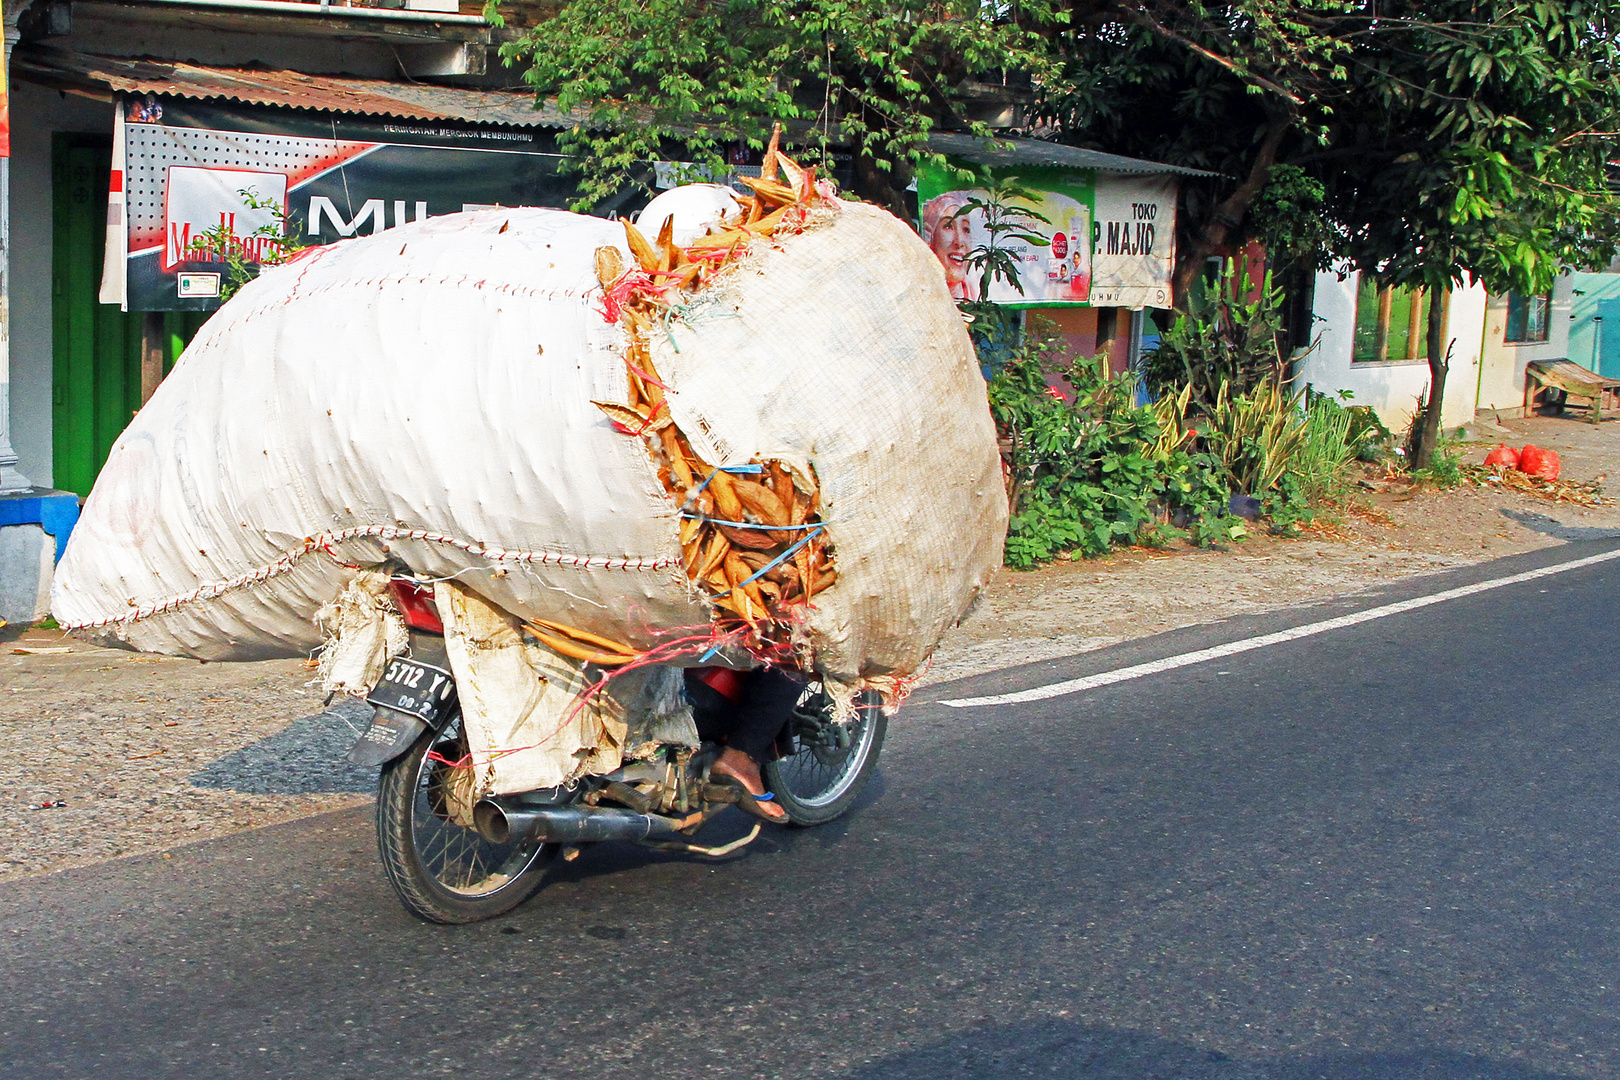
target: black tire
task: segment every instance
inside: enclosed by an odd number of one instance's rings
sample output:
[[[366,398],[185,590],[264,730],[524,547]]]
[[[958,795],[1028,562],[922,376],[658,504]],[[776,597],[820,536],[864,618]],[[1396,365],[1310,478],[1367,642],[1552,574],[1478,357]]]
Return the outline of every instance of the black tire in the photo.
[[[451,924],[469,923],[498,916],[521,904],[538,889],[555,847],[537,843],[525,846],[492,844],[475,830],[454,822],[446,784],[457,772],[436,757],[458,762],[466,753],[459,715],[440,733],[426,732],[402,755],[382,767],[375,814],[379,850],[385,874],[407,911],[429,922]]]
[[[830,702],[818,682],[811,683],[800,700],[790,725],[787,752],[763,766],[765,784],[788,813],[790,825],[805,827],[820,825],[840,817],[852,807],[873,775],[886,734],[887,716],[878,694],[864,693],[857,701],[857,718],[842,726],[832,720]]]

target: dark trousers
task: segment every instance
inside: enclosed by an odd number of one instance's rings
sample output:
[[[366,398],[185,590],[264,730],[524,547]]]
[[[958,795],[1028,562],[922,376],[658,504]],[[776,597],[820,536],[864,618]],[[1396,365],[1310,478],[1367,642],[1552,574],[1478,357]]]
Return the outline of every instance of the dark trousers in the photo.
[[[803,677],[777,668],[761,668],[745,673],[742,699],[735,704],[698,679],[688,670],[686,677],[687,695],[692,704],[699,735],[706,741],[721,742],[746,754],[757,762],[763,762],[788,721],[804,687]]]

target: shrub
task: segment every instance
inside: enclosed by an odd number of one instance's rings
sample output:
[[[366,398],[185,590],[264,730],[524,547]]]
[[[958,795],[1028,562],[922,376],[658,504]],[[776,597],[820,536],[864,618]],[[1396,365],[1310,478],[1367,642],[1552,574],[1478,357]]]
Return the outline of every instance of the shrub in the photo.
[[[991,379],[989,396],[1008,464],[1011,513],[1005,556],[1007,566],[1026,567],[1067,552],[1099,554],[1116,544],[1162,544],[1181,537],[1202,545],[1242,537],[1245,526],[1230,512],[1234,493],[1254,497],[1275,528],[1286,530],[1312,517],[1318,505],[1344,495],[1343,474],[1352,458],[1379,454],[1390,435],[1369,409],[1349,408],[1321,394],[1287,391],[1278,340],[1280,292],[1267,283],[1254,302],[1242,299],[1247,283],[1233,275],[1194,301],[1192,315],[1182,315],[1147,356],[1146,382],[1158,395],[1154,405],[1137,405],[1134,375],[1109,376],[1104,356],[1074,364],[1063,360],[1055,343],[1022,340],[1005,316],[988,305],[974,305],[973,335]],[[1050,372],[1058,372],[1074,399],[1048,383]]]
[[[1226,383],[1221,384],[1209,413],[1208,440],[1224,466],[1236,491],[1263,499],[1296,461],[1304,442],[1305,432],[1299,409],[1302,394],[1287,395],[1276,380],[1266,380],[1240,396],[1232,396]]]
[[[1329,500],[1342,501],[1345,490],[1345,472],[1350,463],[1360,456],[1369,437],[1384,427],[1367,407],[1347,408],[1331,397],[1307,390],[1303,436],[1293,467],[1302,498],[1309,504],[1318,505]],[[1364,417],[1370,417],[1377,428],[1368,428]]]
[[[1435,446],[1429,462],[1426,466],[1409,470],[1412,479],[1445,489],[1457,486],[1462,480],[1461,457],[1457,450],[1460,440],[1442,433]],[[1415,460],[1427,409],[1427,402],[1420,398],[1403,441],[1404,462],[1409,463]]]
[[[1253,303],[1245,298],[1251,287],[1246,273],[1235,267],[1215,283],[1200,281],[1190,295],[1187,313],[1178,314],[1172,325],[1160,335],[1157,345],[1144,352],[1144,377],[1150,392],[1160,396],[1191,388],[1191,406],[1200,410],[1212,410],[1223,387],[1230,396],[1241,396],[1267,382],[1278,382],[1283,376],[1285,363],[1280,344],[1282,291],[1274,287],[1268,274]]]
[[[1205,544],[1241,532],[1241,523],[1227,514],[1228,495],[1225,470],[1213,456],[1192,449],[1197,434],[1183,425],[1179,409],[1136,405],[1134,377],[1108,375],[1102,356],[1061,368],[1057,349],[1049,342],[1019,348],[1005,361],[990,385],[990,407],[1000,430],[1009,467],[1011,515],[1005,557],[1007,565],[1022,569],[1064,553],[1100,554],[1116,543],[1160,544],[1184,536]],[[1047,370],[1058,370],[1075,397],[1072,402],[1046,381]]]

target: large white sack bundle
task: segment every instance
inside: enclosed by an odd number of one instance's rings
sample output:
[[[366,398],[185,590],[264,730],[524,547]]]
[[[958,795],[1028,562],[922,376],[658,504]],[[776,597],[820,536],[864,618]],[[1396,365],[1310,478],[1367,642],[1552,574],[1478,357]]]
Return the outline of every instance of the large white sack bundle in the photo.
[[[353,580],[353,567],[394,561],[427,578],[451,578],[522,619],[547,618],[644,648],[672,628],[708,625],[715,612],[683,573],[678,508],[661,483],[643,440],[616,429],[592,401],[626,399],[625,328],[606,319],[595,253],[613,246],[630,262],[621,224],[552,210],[500,209],[435,218],[316,250],[251,282],[213,317],[117,443],[88,501],[56,576],[52,610],[62,625],[137,649],[217,660],[304,654],[322,643],[314,614]],[[805,231],[765,243],[672,317],[650,341],[675,423],[709,462],[782,459],[819,481],[826,536],[836,550],[837,580],[805,611],[802,641],[818,669],[845,684],[916,672],[946,630],[966,612],[998,561],[1007,515],[996,443],[974,354],[935,258],[907,226],[876,207],[837,202]]]

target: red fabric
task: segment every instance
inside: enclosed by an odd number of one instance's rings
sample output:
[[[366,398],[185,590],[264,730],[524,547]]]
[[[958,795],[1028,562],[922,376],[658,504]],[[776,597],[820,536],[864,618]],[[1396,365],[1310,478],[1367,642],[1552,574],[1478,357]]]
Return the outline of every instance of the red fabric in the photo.
[[[1560,459],[1557,452],[1526,445],[1520,453],[1519,469],[1530,475],[1550,480],[1557,480],[1560,469]]]
[[[445,631],[437,612],[432,589],[412,581],[395,578],[389,582],[405,622],[412,629],[440,634]]]
[[[741,699],[743,691],[743,673],[734,669],[716,666],[695,669],[697,677],[711,688],[729,700],[735,702]]]
[[[1486,457],[1484,461],[1485,466],[1502,466],[1515,469],[1519,467],[1520,457],[1520,451],[1499,443]]]

